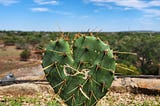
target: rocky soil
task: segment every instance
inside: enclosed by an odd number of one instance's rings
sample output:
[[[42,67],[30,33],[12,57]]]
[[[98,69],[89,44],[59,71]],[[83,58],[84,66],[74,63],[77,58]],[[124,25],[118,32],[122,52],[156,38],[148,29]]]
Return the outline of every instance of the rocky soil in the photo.
[[[160,79],[151,79],[135,78],[131,78],[127,77],[129,78],[116,78],[112,84],[112,86],[108,93],[98,102],[97,106],[128,106],[126,105],[133,106],[160,106],[160,95],[159,97],[160,89]],[[21,83],[8,85],[4,86],[0,86],[0,103],[5,101],[5,97],[14,98],[24,97],[27,98],[34,98],[38,99],[38,103],[42,106],[46,106],[45,102],[56,100],[59,104],[64,105],[63,101],[56,95],[55,95],[53,90],[49,84],[48,82],[42,81],[41,80],[43,79],[44,75],[42,67],[39,64],[38,66],[34,66],[29,68],[23,68],[15,70],[15,69],[10,71],[15,75],[17,80],[39,80],[41,81],[29,82]],[[31,106],[31,104],[34,106],[33,104],[29,102],[23,101],[22,106]]]
[[[59,106],[65,106],[65,105],[61,99],[56,95],[55,95],[53,90],[50,85],[46,82],[37,82],[35,83],[28,83],[16,84],[5,86],[1,86],[0,89],[0,102],[4,102],[4,97],[15,98],[23,97],[28,98],[38,99],[37,102],[42,106],[48,106],[44,103],[55,100],[60,104],[62,104]],[[106,94],[106,96],[101,99],[98,103],[97,106],[128,106],[126,105],[133,106],[159,106],[160,104],[160,96],[156,95],[137,94],[135,94],[130,92],[126,92],[118,90],[116,91],[112,89]],[[36,103],[23,101],[23,105],[21,106],[31,106],[31,104],[33,104],[32,106],[34,106]]]

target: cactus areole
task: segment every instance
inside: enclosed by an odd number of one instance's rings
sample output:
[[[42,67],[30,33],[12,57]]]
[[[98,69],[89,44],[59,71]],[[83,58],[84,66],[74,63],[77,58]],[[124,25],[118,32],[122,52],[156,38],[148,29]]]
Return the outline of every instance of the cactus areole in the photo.
[[[100,39],[93,36],[82,36],[73,40],[72,44],[71,44],[63,38],[61,38],[55,41],[51,41],[49,45],[47,46],[43,56],[43,60],[42,65],[48,81],[49,81],[55,92],[57,94],[61,97],[68,106],[95,106],[98,101],[99,100],[105,95],[111,85],[112,82],[114,78],[115,62],[113,55],[112,50],[110,50],[109,45],[100,40]]]

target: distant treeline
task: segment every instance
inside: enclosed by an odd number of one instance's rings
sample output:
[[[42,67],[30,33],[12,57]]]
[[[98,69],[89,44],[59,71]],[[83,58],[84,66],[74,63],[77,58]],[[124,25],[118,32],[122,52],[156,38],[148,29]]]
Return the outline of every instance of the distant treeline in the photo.
[[[59,38],[61,36],[68,36],[69,39],[73,39],[75,35],[76,34],[80,34],[93,35],[98,37],[110,45],[111,49],[113,49],[118,64],[126,68],[126,70],[124,69],[117,68],[117,73],[130,74],[150,74],[155,75],[160,74],[160,33],[158,32],[109,32],[111,33],[103,32],[53,32],[32,32],[12,31],[0,31],[0,44],[4,43],[6,45],[16,45],[17,49],[24,49],[28,47],[28,45],[32,45],[35,49],[42,48],[44,48],[47,43],[51,40],[55,40]],[[127,68],[131,70],[129,72]],[[132,73],[131,69],[132,70],[134,71]]]

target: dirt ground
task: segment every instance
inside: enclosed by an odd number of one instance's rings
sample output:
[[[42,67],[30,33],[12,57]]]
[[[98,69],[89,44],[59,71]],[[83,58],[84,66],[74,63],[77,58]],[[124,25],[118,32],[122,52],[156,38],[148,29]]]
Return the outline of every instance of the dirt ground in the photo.
[[[26,99],[20,102],[22,102],[22,106],[33,106],[38,103],[42,106],[48,106],[44,103],[51,101],[57,101],[59,105],[52,105],[55,106],[66,106],[62,100],[56,95],[51,87],[48,83],[44,83],[40,82],[38,83],[29,83],[15,84],[7,86],[1,86],[0,89],[0,103],[2,102],[9,103],[9,102],[14,100],[15,101],[20,100],[16,98],[19,98],[21,99],[24,98]],[[96,106],[160,106],[160,96],[156,95],[137,94],[132,93],[128,92],[124,92],[112,91],[110,90],[97,104]],[[32,98],[32,100],[27,101],[26,98]],[[8,98],[8,101],[4,101],[5,98]],[[30,102],[34,100],[36,101],[32,102]],[[51,104],[50,106],[52,106]]]
[[[40,65],[40,60],[39,60],[32,58],[27,61],[20,61],[20,53],[23,51],[15,48],[17,47],[13,46],[7,46],[4,48],[0,48],[0,78],[4,77],[7,74],[11,72],[13,73],[15,72],[14,70],[18,71],[17,70],[17,69],[30,67],[37,66],[39,63]],[[21,73],[20,71],[18,76],[22,76],[19,74],[26,74],[22,72]]]

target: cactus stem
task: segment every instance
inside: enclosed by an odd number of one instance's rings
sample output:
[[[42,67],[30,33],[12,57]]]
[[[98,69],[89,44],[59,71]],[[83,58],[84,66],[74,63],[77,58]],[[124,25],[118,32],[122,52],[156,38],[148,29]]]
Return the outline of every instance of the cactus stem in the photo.
[[[61,38],[60,36],[56,41],[52,41],[47,47],[45,53],[42,54],[44,55],[42,65],[44,69],[45,74],[49,76],[46,77],[50,83],[53,89],[55,89],[55,94],[60,96],[68,106],[95,106],[96,104],[99,100],[101,98],[105,95],[113,80],[115,67],[115,61],[112,50],[110,50],[109,45],[104,42],[99,38],[94,36],[82,35],[78,34],[74,36],[74,40],[69,39],[71,35],[67,35],[69,36],[63,34]],[[91,32],[90,35],[92,35]]]

